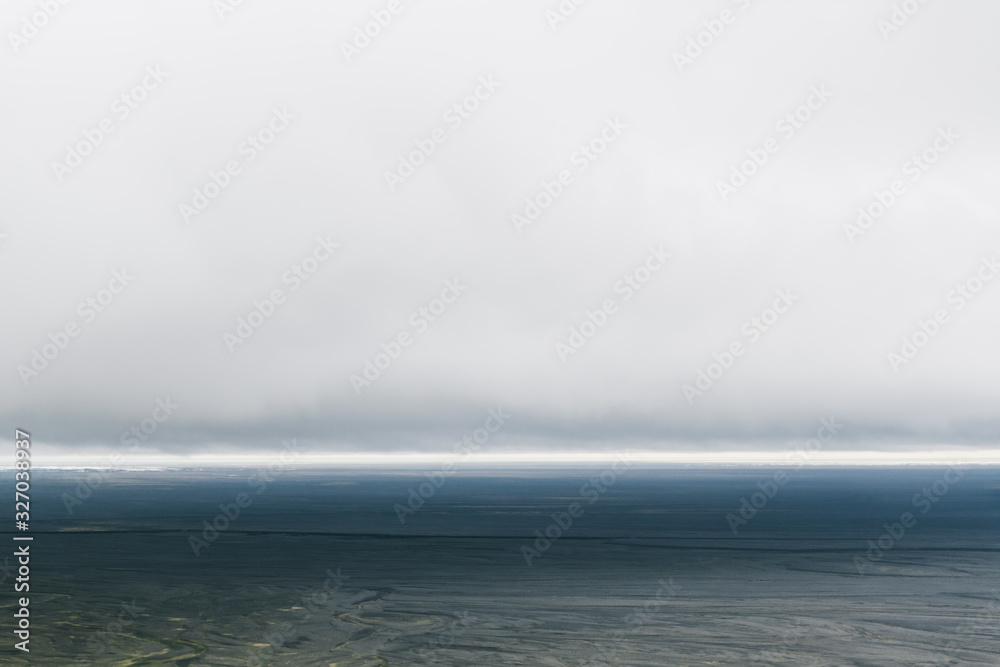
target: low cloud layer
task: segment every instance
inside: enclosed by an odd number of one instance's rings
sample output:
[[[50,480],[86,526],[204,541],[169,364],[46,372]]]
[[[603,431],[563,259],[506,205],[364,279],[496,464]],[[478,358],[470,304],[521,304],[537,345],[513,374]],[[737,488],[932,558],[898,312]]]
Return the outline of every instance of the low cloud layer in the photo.
[[[606,449],[625,442],[660,451],[762,447],[810,435],[821,417],[835,416],[849,425],[834,447],[900,449],[947,443],[992,447],[1000,433],[997,336],[1000,331],[1000,234],[997,199],[999,10],[993,3],[927,4],[910,13],[865,2],[729,3],[667,7],[650,1],[589,2],[564,15],[556,2],[245,3],[229,12],[206,0],[136,6],[107,0],[62,6],[38,28],[36,3],[16,1],[2,12],[9,35],[0,80],[15,100],[2,111],[8,132],[0,174],[6,186],[0,236],[4,344],[0,352],[0,422],[65,451],[117,446],[131,427],[143,433],[141,450],[181,452],[271,448],[294,436],[316,451],[444,450],[500,406],[514,416],[490,445],[498,450]]]

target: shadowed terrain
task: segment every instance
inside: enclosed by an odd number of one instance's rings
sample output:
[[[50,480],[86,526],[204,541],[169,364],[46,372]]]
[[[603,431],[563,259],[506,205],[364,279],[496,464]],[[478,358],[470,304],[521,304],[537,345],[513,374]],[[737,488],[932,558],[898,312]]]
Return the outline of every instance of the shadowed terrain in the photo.
[[[480,470],[449,478],[401,523],[395,508],[426,480],[422,472],[285,471],[260,488],[248,482],[253,470],[114,471],[68,514],[62,494],[72,495],[86,472],[37,471],[34,486],[31,661],[3,646],[4,664],[213,665],[667,665],[742,664],[837,665],[995,665],[1000,646],[999,486],[994,468],[968,468],[944,491],[941,468],[797,470],[734,534],[726,514],[739,515],[740,504],[773,477],[773,470],[731,469],[630,470],[596,496],[547,547],[537,540],[601,470]],[[217,533],[206,532],[203,520],[211,521],[242,492],[253,501]],[[886,540],[886,530],[909,510],[917,523]],[[865,555],[880,538],[887,549]]]

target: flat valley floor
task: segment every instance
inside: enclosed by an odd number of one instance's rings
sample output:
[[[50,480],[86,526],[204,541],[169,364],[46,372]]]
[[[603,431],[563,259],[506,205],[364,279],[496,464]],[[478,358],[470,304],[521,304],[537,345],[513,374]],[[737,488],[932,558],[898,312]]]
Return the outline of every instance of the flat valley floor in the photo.
[[[1000,479],[997,468],[830,468],[788,469],[786,483],[771,488],[776,470],[743,468],[628,469],[603,486],[600,467],[584,469],[469,469],[428,488],[424,470],[304,470],[202,469],[142,471],[34,471],[32,481],[31,654],[15,651],[11,620],[0,662],[12,665],[315,665],[329,666],[484,665],[1000,665]],[[7,620],[13,617],[15,557],[0,558]],[[217,518],[243,502],[236,518]]]

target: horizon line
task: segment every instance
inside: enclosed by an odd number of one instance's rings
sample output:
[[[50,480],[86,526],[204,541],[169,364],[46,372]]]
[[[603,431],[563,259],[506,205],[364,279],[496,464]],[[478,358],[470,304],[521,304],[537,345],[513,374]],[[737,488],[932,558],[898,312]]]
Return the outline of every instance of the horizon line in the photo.
[[[625,448],[616,450],[545,452],[500,452],[457,455],[452,452],[422,452],[406,451],[375,453],[371,452],[251,452],[203,454],[140,454],[115,457],[106,454],[58,455],[35,456],[33,469],[99,468],[121,470],[166,467],[235,467],[273,464],[286,467],[321,466],[368,466],[382,468],[453,464],[456,470],[467,466],[608,464],[622,458],[633,464],[717,465],[823,467],[827,466],[974,465],[1000,464],[1000,449],[949,448],[945,450],[895,451],[865,450],[809,451],[801,447],[795,450],[772,450],[703,452],[666,452]]]

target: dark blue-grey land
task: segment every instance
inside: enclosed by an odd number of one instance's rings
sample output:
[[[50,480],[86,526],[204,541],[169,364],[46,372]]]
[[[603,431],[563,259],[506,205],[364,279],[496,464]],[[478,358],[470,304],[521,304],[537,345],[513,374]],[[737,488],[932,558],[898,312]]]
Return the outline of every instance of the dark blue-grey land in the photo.
[[[0,654],[2,664],[185,665],[747,665],[1000,665],[1000,469],[989,467],[828,468],[778,469],[632,467],[611,472],[610,464],[588,468],[466,468],[454,476],[418,469],[179,469],[148,471],[33,471],[32,483],[31,656],[13,650],[13,632]],[[16,562],[10,547],[0,574],[12,612]],[[0,482],[0,492],[13,497],[12,473]]]

